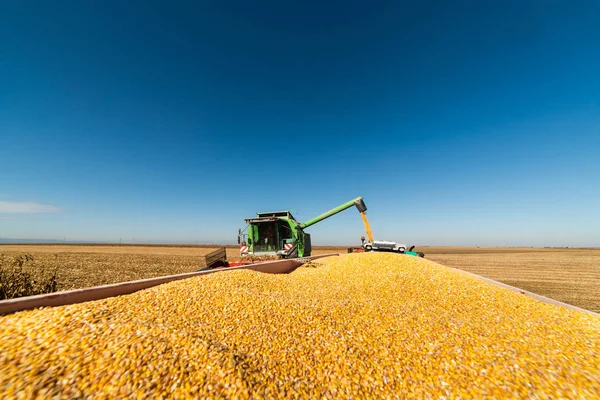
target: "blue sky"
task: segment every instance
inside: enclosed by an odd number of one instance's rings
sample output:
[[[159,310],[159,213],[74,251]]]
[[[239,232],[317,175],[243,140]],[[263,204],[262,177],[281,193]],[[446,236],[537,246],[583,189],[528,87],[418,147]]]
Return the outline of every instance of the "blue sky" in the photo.
[[[365,199],[376,238],[425,245],[600,245],[600,23],[599,1],[406,2],[250,2],[41,2],[23,1],[0,4],[0,237],[88,240],[232,242],[244,219],[259,211],[291,209],[302,221],[361,194]],[[362,222],[354,209],[309,228],[316,244],[354,244],[363,234]]]

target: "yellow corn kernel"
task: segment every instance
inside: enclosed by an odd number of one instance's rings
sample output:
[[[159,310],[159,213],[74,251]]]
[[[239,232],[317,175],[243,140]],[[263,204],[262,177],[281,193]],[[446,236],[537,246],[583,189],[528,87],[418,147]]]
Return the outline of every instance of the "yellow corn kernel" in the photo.
[[[395,254],[365,253],[322,259],[289,275],[273,275],[241,270],[222,272],[167,284],[125,296],[75,305],[22,312],[0,318],[0,391],[4,398],[24,397],[156,397],[193,398],[210,396],[234,398],[395,397],[401,398],[536,397],[595,398],[600,392],[600,318],[537,301],[420,258]]]

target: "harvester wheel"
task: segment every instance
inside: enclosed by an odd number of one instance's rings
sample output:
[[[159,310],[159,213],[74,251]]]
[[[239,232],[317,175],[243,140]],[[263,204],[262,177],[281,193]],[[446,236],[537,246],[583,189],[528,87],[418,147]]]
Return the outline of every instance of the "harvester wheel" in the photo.
[[[400,247],[396,250],[400,253],[404,253],[406,249],[404,247]]]
[[[365,251],[368,251],[369,252],[373,250],[371,245],[366,245],[365,247]]]

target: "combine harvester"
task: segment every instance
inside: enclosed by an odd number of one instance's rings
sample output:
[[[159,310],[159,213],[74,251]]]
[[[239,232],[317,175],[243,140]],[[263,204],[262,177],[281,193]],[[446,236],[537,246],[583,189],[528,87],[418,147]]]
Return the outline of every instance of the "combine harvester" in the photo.
[[[257,213],[256,217],[244,219],[248,225],[244,230],[238,229],[238,244],[240,244],[241,261],[227,262],[225,247],[207,255],[204,263],[203,270],[217,268],[250,264],[258,260],[263,261],[281,259],[291,259],[311,256],[312,249],[311,240],[311,235],[304,231],[309,227],[354,206],[359,212],[362,218],[369,241],[365,242],[364,235],[362,239],[362,246],[357,248],[349,248],[348,252],[381,251],[394,252],[414,256],[424,257],[423,253],[413,252],[414,246],[409,246],[388,241],[374,240],[366,214],[367,208],[363,198],[357,197],[305,222],[298,222],[290,211],[281,211]]]
[[[250,225],[243,232],[238,230],[238,243],[241,244],[240,253],[242,257],[255,255],[262,256],[276,256],[282,258],[293,258],[311,256],[311,239],[310,234],[306,233],[305,229],[347,209],[355,206],[362,218],[369,241],[365,242],[363,236],[362,247],[365,251],[392,251],[409,255],[423,257],[422,253],[413,252],[414,246],[410,247],[404,244],[398,244],[394,242],[374,240],[366,214],[367,208],[363,198],[357,197],[303,223],[298,222],[289,211],[270,212],[258,213],[256,217],[244,220]]]

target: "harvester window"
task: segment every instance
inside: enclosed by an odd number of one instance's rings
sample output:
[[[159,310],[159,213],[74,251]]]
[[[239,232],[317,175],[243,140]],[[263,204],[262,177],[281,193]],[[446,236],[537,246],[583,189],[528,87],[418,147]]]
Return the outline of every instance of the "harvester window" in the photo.
[[[277,221],[259,222],[255,224],[248,230],[254,234],[249,234],[249,244],[250,242],[250,237],[253,236],[253,251],[258,253],[265,252],[275,252],[285,248],[285,244],[294,242],[294,236],[288,222],[283,220],[279,220]]]
[[[278,228],[279,238],[278,242],[279,244],[279,248],[282,249],[284,248],[284,244],[292,244],[294,241],[293,237],[293,233],[287,222],[282,221],[278,223]]]
[[[272,251],[276,250],[277,236],[276,227],[275,223],[270,222],[268,223],[260,223],[257,225],[258,229],[258,239],[255,243],[254,248],[256,252],[263,252]]]

